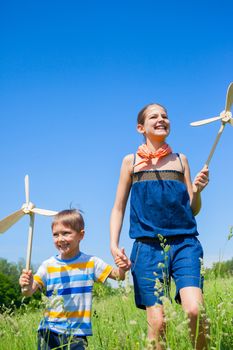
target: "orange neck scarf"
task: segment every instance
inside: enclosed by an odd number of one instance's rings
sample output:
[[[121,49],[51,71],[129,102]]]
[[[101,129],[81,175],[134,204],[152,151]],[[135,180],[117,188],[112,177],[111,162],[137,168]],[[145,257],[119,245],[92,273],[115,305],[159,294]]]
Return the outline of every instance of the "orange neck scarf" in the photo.
[[[135,164],[134,167],[138,166],[140,164],[144,163],[148,163],[154,158],[161,158],[173,152],[169,145],[165,143],[166,144],[164,144],[154,152],[151,152],[146,144],[144,144],[140,146],[139,147],[136,154],[142,158],[142,160]]]

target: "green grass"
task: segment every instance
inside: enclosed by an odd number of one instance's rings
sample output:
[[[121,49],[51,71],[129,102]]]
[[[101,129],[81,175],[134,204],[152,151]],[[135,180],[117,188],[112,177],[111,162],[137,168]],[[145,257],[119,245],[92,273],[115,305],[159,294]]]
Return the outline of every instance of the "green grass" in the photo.
[[[119,295],[105,296],[102,300],[94,299],[93,306],[93,316],[92,316],[94,336],[89,338],[89,350],[140,350],[147,349],[146,338],[147,327],[146,320],[146,316],[144,311],[136,309],[133,298],[133,293],[123,290]],[[216,279],[211,279],[205,282],[205,302],[207,318],[210,325],[210,336],[209,350],[233,350],[233,278],[222,279],[218,278]],[[32,311],[27,305],[19,312],[14,313],[6,312],[0,315],[0,328],[1,350],[32,350],[37,349],[36,342],[36,330],[42,315],[42,310]],[[174,350],[191,350],[192,348],[189,337],[188,330],[188,322],[180,306],[174,303],[167,303],[166,308],[167,329],[165,349]]]

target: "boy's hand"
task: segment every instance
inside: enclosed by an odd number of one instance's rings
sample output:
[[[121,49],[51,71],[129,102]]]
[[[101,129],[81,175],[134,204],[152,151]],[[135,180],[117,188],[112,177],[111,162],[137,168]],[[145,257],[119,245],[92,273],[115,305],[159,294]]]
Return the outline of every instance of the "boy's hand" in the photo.
[[[115,268],[115,266],[110,273],[108,277],[109,278],[116,280],[124,280],[125,278],[126,271],[123,269],[119,267]]]
[[[114,259],[116,264],[119,268],[125,270],[123,271],[128,271],[130,269],[131,265],[131,261],[130,261],[125,253],[125,252],[124,248],[119,249],[119,247],[117,253],[116,251],[115,259]]]
[[[207,166],[205,165],[201,171],[197,174],[193,182],[193,192],[195,193],[199,193],[206,187],[209,182],[209,170]]]
[[[120,280],[124,280],[125,278],[126,270],[119,267],[118,269],[119,277]]]
[[[22,272],[22,273],[19,279],[19,283],[22,289],[25,287],[29,289],[30,290],[32,289],[33,283],[33,275],[31,270],[28,271],[24,269]]]

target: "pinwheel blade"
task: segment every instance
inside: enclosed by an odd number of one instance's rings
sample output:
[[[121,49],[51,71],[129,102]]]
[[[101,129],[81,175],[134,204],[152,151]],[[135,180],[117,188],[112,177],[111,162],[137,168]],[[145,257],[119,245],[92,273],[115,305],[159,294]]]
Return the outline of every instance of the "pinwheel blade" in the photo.
[[[18,221],[21,217],[25,215],[24,211],[21,209],[17,211],[4,218],[5,219],[0,220],[0,233],[4,233],[6,231]]]
[[[29,202],[29,177],[27,174],[25,177],[25,193],[26,203],[28,206]]]
[[[230,111],[233,101],[233,82],[229,85],[226,98],[226,102],[225,111]]]
[[[206,119],[205,119],[198,121],[190,123],[191,126],[198,126],[206,124],[222,119],[222,116],[216,116],[218,117],[214,117]]]
[[[37,208],[33,208],[31,211],[34,213],[47,216],[53,216],[57,214],[59,212],[55,211],[49,210]]]

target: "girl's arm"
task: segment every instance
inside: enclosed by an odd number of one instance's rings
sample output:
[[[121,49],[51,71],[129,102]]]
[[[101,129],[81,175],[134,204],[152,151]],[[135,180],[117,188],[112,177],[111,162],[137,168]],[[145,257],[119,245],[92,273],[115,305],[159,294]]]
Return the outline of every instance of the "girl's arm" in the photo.
[[[209,171],[207,166],[204,166],[202,170],[197,174],[192,184],[191,179],[190,170],[187,158],[182,154],[181,156],[182,162],[184,166],[184,175],[185,181],[189,195],[190,199],[190,205],[194,215],[198,214],[201,208],[201,191],[205,188],[209,181]]]
[[[32,271],[30,269],[29,271],[24,269],[19,279],[19,283],[21,287],[23,295],[28,297],[35,293],[39,286],[34,282],[33,277]]]
[[[129,261],[127,257],[121,249],[119,249],[119,240],[126,206],[131,186],[131,176],[133,169],[133,154],[126,156],[123,160],[121,168],[120,177],[116,194],[116,196],[110,219],[110,246],[112,254],[114,258],[119,257],[125,262],[125,269],[129,269]]]

